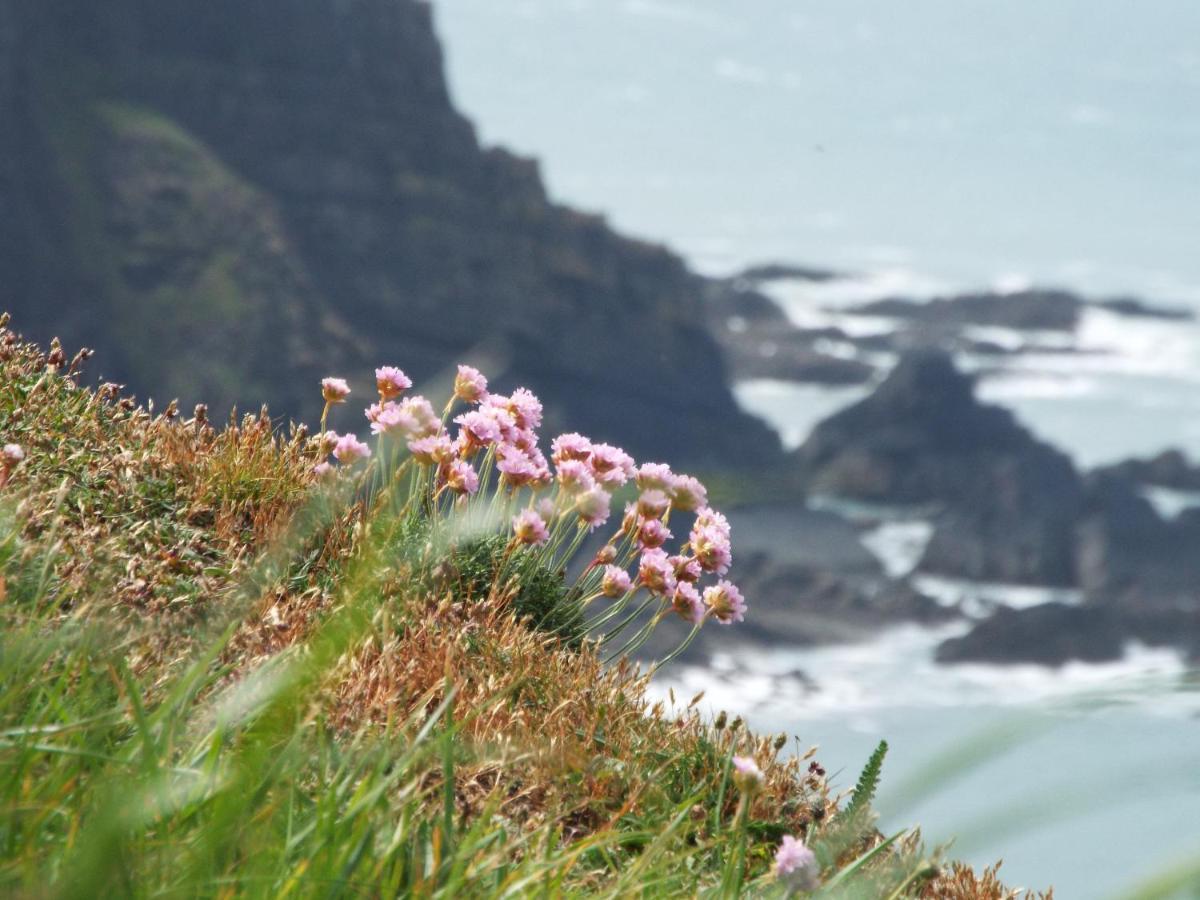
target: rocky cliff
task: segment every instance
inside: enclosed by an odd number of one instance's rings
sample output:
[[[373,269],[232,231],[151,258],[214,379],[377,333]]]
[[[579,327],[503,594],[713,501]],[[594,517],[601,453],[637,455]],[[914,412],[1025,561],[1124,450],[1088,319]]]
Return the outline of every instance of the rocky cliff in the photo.
[[[416,0],[107,0],[0,0],[0,303],[28,333],[96,347],[102,374],[158,399],[208,400],[214,407],[268,401],[278,414],[314,416],[315,380],[325,373],[364,373],[372,363],[396,363],[421,380],[462,358],[484,358],[505,385],[521,380],[543,395],[552,425],[578,427],[621,442],[642,456],[668,455],[695,465],[773,462],[780,452],[774,433],[738,411],[698,306],[702,283],[670,252],[616,236],[602,220],[550,202],[535,163],[481,144],[449,97],[429,6]]]

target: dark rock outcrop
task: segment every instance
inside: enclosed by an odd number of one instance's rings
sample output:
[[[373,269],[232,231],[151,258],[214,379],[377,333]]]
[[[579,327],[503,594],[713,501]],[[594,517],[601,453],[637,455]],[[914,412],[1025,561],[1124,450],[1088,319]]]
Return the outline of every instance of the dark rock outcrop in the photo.
[[[1095,301],[1093,305],[1127,317],[1157,319],[1171,321],[1189,321],[1194,319],[1195,315],[1191,310],[1175,307],[1165,307],[1148,304],[1140,299],[1131,297],[1119,297],[1107,300]]]
[[[1200,611],[1200,509],[1187,509],[1174,519],[1165,521],[1129,481],[1109,473],[1088,478],[1087,504],[1078,528],[1078,578],[1090,603],[1115,605],[1127,611],[1168,610]]]
[[[921,564],[922,570],[984,580],[1066,585],[1074,583],[1073,530],[1082,502],[1082,484],[1068,456],[1034,438],[1006,409],[981,403],[974,397],[972,380],[957,370],[948,356],[935,350],[908,354],[871,396],[821,422],[794,457],[810,490],[858,500],[901,505],[938,504],[943,510]]]
[[[373,364],[398,363],[421,381],[464,357],[487,358],[501,389],[525,382],[547,402],[548,427],[576,427],[625,444],[636,453],[696,464],[771,463],[782,454],[774,433],[736,407],[717,346],[705,328],[699,297],[703,282],[663,248],[621,238],[598,219],[550,202],[534,161],[480,146],[471,124],[453,108],[428,5],[417,0],[109,0],[0,0],[0,303],[31,336],[94,346],[102,374],[158,399],[206,400],[215,408],[269,401],[275,413],[313,418],[320,400],[313,386],[321,375],[367,373]]]
[[[737,275],[736,279],[757,283],[784,280],[822,282],[832,281],[842,277],[841,273],[829,269],[785,263],[765,263],[748,267]]]
[[[875,368],[859,360],[837,356],[816,348],[819,340],[849,341],[840,329],[803,329],[795,327],[775,302],[760,292],[746,287],[743,278],[709,282],[704,293],[706,315],[710,330],[721,346],[726,363],[735,380],[766,378],[830,385],[860,384],[873,377]]]
[[[1097,470],[1097,474],[1115,476],[1141,485],[1161,487],[1186,492],[1200,492],[1200,464],[1194,464],[1179,449],[1171,449],[1147,459],[1132,459]]]
[[[943,663],[977,662],[999,664],[1031,663],[1058,666],[1070,661],[1105,662],[1119,659],[1124,651],[1126,633],[1117,613],[1110,609],[1072,606],[1059,603],[1047,603],[1020,610],[1001,608],[962,637],[951,638],[941,644],[936,653],[937,661]]]
[[[1002,294],[991,292],[971,293],[921,302],[900,298],[890,298],[859,305],[846,310],[851,313],[957,326],[980,325],[998,326],[1022,330],[1072,331],[1076,328],[1084,300],[1071,292],[1048,289],[1037,289]]]

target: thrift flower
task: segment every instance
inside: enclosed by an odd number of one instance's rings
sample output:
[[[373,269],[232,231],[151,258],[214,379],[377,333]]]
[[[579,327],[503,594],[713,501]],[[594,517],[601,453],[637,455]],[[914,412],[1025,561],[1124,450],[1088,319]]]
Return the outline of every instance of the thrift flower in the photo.
[[[606,565],[602,576],[601,589],[604,596],[611,598],[618,598],[629,592],[632,586],[631,578],[625,570],[615,565]]]
[[[640,583],[647,587],[651,592],[663,595],[667,595],[673,592],[676,586],[676,580],[673,569],[665,552],[657,548],[644,550],[640,558],[638,578]]]
[[[550,522],[558,515],[554,501],[548,497],[544,497],[535,504],[535,509],[545,522]]]
[[[413,439],[408,442],[408,448],[413,457],[419,463],[425,465],[441,464],[450,460],[454,453],[453,445],[448,435],[443,432],[437,434]]]
[[[757,794],[764,784],[765,776],[752,757],[733,756],[732,761],[734,770],[732,778],[735,784],[744,794],[751,795]]]
[[[747,607],[739,590],[731,583],[725,580],[721,580],[715,585],[705,589],[703,599],[718,621],[722,624],[728,625],[743,621]]]
[[[588,460],[595,481],[609,490],[613,490],[626,484],[629,479],[633,477],[636,470],[633,458],[620,449],[607,444],[594,444],[591,449],[591,454]]]
[[[569,459],[557,465],[557,478],[562,489],[570,494],[580,494],[592,490],[595,486],[595,482],[587,465],[579,460]]]
[[[672,555],[669,559],[678,581],[684,582],[695,583],[701,578],[702,570],[698,561],[693,558],[681,555]]]
[[[606,522],[610,516],[611,499],[609,494],[599,487],[593,487],[577,495],[575,503],[575,509],[581,520],[593,530]]]
[[[616,548],[610,543],[601,548],[597,553],[593,561],[593,565],[605,565],[613,563],[615,561],[617,554]]]
[[[541,474],[541,468],[533,457],[516,446],[505,444],[500,446],[497,452],[497,468],[506,483],[514,487],[520,487],[528,485],[538,480]]]
[[[644,491],[638,498],[638,510],[640,514],[646,517],[659,518],[663,516],[670,507],[670,499],[664,491],[656,488],[652,488]]]
[[[673,486],[675,478],[669,466],[661,463],[645,463],[637,471],[635,476],[637,485],[643,491],[655,489],[665,492]]]
[[[706,609],[700,594],[693,584],[683,581],[678,583],[672,597],[672,604],[674,611],[686,621],[696,625],[702,623],[705,617]]]
[[[471,404],[477,403],[487,398],[487,379],[477,368],[459,364],[454,384],[454,393],[457,398]]]
[[[557,467],[567,460],[586,460],[590,457],[592,450],[591,442],[583,436],[577,433],[565,433],[555,438],[551,445],[551,459]]]
[[[547,542],[549,538],[549,534],[546,524],[538,513],[532,509],[525,509],[512,519],[512,525],[515,536],[523,543],[534,546],[538,546]]]
[[[344,464],[351,464],[357,461],[367,459],[371,454],[370,448],[351,434],[346,434],[338,437],[332,453],[338,461]]]
[[[530,391],[524,388],[518,388],[510,395],[507,407],[514,418],[518,427],[522,429],[536,429],[541,425],[543,414],[543,406],[536,396]]]
[[[351,391],[346,380],[341,378],[327,377],[322,380],[322,394],[324,399],[327,404],[332,404],[343,403]]]
[[[322,461],[313,467],[313,474],[317,477],[323,479],[335,473],[335,468],[327,461]]]
[[[643,521],[638,532],[637,539],[640,547],[644,549],[661,547],[673,536],[661,520],[652,518]]]
[[[707,504],[707,492],[705,486],[696,478],[686,475],[680,475],[675,478],[674,483],[669,491],[673,508],[683,512],[690,512],[695,511]]]
[[[397,397],[412,386],[412,382],[399,367],[386,366],[375,369],[376,385],[381,398],[386,401]]]
[[[785,835],[776,852],[774,870],[776,877],[790,889],[810,891],[816,890],[820,886],[819,864],[813,851],[802,842],[790,835]]]
[[[421,396],[414,396],[403,399],[398,405],[399,413],[399,428],[407,439],[411,440],[415,438],[436,434],[441,431],[441,420],[427,399]]]
[[[15,466],[25,458],[25,453],[23,449],[19,444],[13,443],[9,443],[4,445],[2,454],[5,465],[10,468]]]
[[[460,427],[462,436],[466,438],[467,446],[476,449],[491,445],[501,440],[504,432],[503,424],[492,409],[476,410],[458,416],[454,420]]]
[[[371,432],[376,435],[389,434],[400,429],[403,419],[400,407],[397,404],[390,402],[379,404],[373,404],[367,409],[365,414],[371,424]]]
[[[473,494],[478,490],[479,484],[478,474],[472,466],[464,460],[455,459],[446,466],[444,476],[446,484],[458,494]]]

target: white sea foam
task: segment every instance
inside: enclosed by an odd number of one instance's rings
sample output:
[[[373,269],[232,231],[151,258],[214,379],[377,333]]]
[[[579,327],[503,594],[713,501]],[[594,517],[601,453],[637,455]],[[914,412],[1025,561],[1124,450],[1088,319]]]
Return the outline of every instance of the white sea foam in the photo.
[[[735,385],[734,394],[743,409],[763,419],[777,431],[786,447],[793,448],[801,444],[817,422],[866,395],[868,389],[858,386],[829,387],[770,379],[752,379]]]
[[[888,576],[896,578],[907,576],[915,569],[933,533],[933,524],[924,519],[901,519],[883,522],[862,536],[861,543],[877,557]]]
[[[1082,593],[1076,589],[976,581],[929,574],[919,574],[913,577],[913,584],[923,593],[947,607],[958,607],[967,615],[973,618],[984,618],[1000,606],[1021,609],[1051,602],[1078,605],[1083,602]]]
[[[857,718],[869,724],[873,713],[889,710],[980,706],[1078,708],[1112,704],[1136,704],[1164,714],[1194,714],[1200,710],[1200,692],[1187,691],[1183,679],[1188,670],[1177,652],[1130,644],[1122,660],[1100,664],[1072,662],[1055,669],[1029,664],[999,666],[978,664],[940,665],[933,661],[934,650],[943,640],[963,634],[969,626],[962,622],[934,628],[907,625],[888,630],[869,642],[790,650],[780,649],[735,656],[717,656],[708,667],[685,666],[668,670],[654,683],[655,696],[663,698],[671,687],[682,704],[703,689],[708,707],[777,716],[784,709],[789,719]]]

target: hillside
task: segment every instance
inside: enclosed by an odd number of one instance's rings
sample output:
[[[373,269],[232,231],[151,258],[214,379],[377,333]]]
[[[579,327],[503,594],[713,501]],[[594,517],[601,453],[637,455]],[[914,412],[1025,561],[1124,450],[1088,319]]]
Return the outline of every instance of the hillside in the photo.
[[[644,700],[645,676],[623,661],[602,665],[597,642],[572,639],[557,614],[574,602],[557,575],[511,543],[480,581],[460,537],[443,546],[434,536],[465,505],[438,492],[412,507],[429,481],[400,479],[412,463],[358,469],[340,445],[341,475],[313,472],[321,441],[273,432],[267,418],[251,416],[220,430],[170,409],[155,417],[109,389],[97,394],[76,385],[83,359],[53,346],[48,354],[0,329],[0,610],[0,767],[13,774],[0,790],[0,883],[6,893],[63,896],[127,895],[476,896],[780,895],[821,885],[820,896],[1010,898],[994,876],[925,856],[917,832],[879,836],[869,811],[884,747],[839,806],[812,755],[788,755],[788,736],[755,735],[723,714],[708,722],[692,704],[677,717]],[[816,856],[789,842],[794,836],[810,844]]]
[[[401,358],[420,382],[464,358],[487,362],[501,384],[529,383],[544,396],[550,421],[622,442],[639,453],[713,466],[756,465],[779,460],[779,444],[771,430],[738,410],[698,303],[702,284],[671,252],[616,236],[603,221],[549,201],[535,162],[480,145],[472,127],[450,102],[429,6],[416,0],[292,3],[287,0],[111,0],[0,0],[0,279],[0,301],[33,337],[88,344],[100,351],[100,375],[158,403],[206,401],[214,411],[269,403],[277,415],[313,418],[317,411],[306,387],[330,370],[365,371],[376,358]]]

